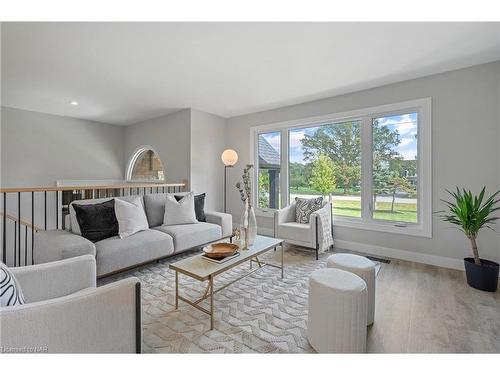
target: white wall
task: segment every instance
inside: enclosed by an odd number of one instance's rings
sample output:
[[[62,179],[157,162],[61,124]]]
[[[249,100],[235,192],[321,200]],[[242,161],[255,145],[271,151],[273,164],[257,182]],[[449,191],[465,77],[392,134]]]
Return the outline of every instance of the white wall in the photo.
[[[1,119],[2,125],[0,136],[1,140],[1,177],[2,187],[45,186],[54,186],[57,179],[124,179],[123,149],[124,131],[123,127],[72,118],[22,110],[6,107],[2,107]]]
[[[190,172],[190,178],[191,190],[197,193],[206,193],[206,210],[223,211],[223,179],[224,167],[220,157],[225,148],[226,142],[225,119],[212,114],[191,109],[191,138],[190,147],[191,151]]]
[[[174,183],[182,182],[190,179],[190,120],[191,114],[189,109],[185,109],[165,116],[149,120],[129,126],[125,128],[124,155],[125,168],[130,158],[136,149],[145,145],[151,146],[159,155],[162,161],[164,168],[167,182]]]
[[[458,185],[477,190],[485,184],[490,192],[498,189],[500,185],[498,141],[499,137],[499,90],[500,62],[487,64],[339,96],[268,111],[231,118],[227,120],[228,147],[236,148],[240,156],[239,167],[250,161],[250,130],[252,126],[346,111],[425,97],[432,97],[433,153],[433,212],[443,208],[439,198],[445,198],[444,189]],[[385,255],[396,255],[393,250],[401,250],[397,254],[408,259],[425,261],[431,263],[459,267],[461,258],[469,255],[469,245],[463,235],[435,217],[433,223],[433,235],[431,239],[340,227],[335,230],[338,245]],[[480,251],[483,257],[500,260],[499,234],[484,229],[479,238]],[[228,208],[237,222],[242,207],[235,189],[229,189]],[[231,176],[229,185],[233,186],[239,176],[241,168],[237,168]],[[271,219],[258,218],[260,227],[272,227]]]

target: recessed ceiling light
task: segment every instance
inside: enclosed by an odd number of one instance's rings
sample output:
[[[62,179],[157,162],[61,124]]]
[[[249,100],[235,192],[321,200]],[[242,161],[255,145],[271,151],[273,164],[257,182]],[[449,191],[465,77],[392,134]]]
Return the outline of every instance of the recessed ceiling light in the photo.
[[[71,101],[70,104],[74,106],[78,106],[80,104],[76,101]]]

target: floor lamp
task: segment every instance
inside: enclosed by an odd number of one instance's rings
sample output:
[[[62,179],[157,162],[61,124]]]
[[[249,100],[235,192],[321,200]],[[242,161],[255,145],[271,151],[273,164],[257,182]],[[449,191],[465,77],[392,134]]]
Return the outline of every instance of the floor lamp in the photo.
[[[231,168],[237,163],[238,159],[238,154],[232,149],[227,149],[221,154],[221,159],[224,165],[224,211],[226,214],[227,210],[227,197],[226,199],[227,191],[227,168]]]

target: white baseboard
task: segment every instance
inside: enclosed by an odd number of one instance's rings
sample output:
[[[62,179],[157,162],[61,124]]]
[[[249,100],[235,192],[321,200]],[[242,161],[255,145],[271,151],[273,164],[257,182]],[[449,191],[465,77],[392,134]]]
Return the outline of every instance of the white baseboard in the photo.
[[[404,250],[385,247],[349,241],[334,239],[335,245],[336,248],[359,252],[375,256],[390,258],[414,262],[464,271],[463,259],[450,258],[422,253],[418,253]],[[274,230],[270,228],[258,227],[258,233],[267,236],[274,236]],[[236,227],[240,227],[236,223]]]
[[[371,255],[391,258],[409,261],[431,265],[464,271],[463,259],[458,259],[438,256],[429,254],[412,252],[403,250],[390,248],[355,242],[335,239],[335,247],[346,250],[357,251]]]

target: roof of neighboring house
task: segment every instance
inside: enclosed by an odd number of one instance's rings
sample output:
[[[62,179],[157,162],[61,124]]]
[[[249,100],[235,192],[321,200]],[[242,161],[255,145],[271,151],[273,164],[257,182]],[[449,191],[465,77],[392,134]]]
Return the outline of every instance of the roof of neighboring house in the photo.
[[[258,146],[259,154],[259,167],[266,169],[280,169],[280,156],[276,149],[262,136],[259,136],[259,148]]]

